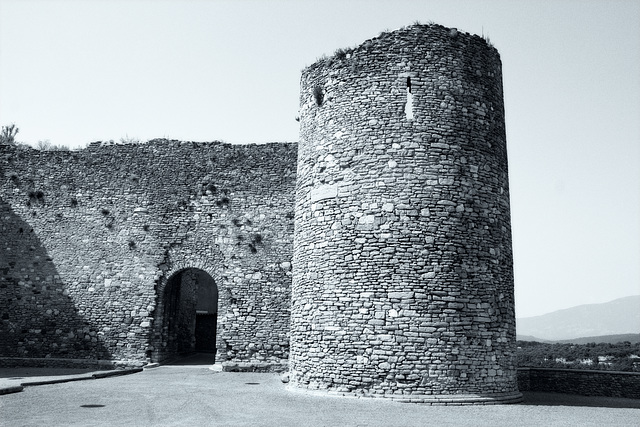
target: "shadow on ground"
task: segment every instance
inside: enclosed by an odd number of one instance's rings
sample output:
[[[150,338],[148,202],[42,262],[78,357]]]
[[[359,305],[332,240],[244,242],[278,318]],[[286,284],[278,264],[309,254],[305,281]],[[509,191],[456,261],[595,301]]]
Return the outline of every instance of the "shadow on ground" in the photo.
[[[165,363],[163,361],[162,365],[167,366],[204,366],[211,365],[215,364],[215,353],[194,353],[189,355],[188,355],[171,360]]]
[[[572,406],[612,408],[623,408],[640,409],[640,399],[620,398],[597,396],[584,396],[558,393],[540,392],[523,392],[524,399],[521,405],[532,406]]]

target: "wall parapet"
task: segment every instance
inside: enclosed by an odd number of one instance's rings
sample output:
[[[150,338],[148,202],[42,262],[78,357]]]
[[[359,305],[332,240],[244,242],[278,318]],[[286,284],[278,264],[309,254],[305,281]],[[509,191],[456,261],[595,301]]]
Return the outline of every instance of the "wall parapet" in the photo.
[[[629,398],[640,399],[640,372],[605,371],[549,368],[518,368],[518,386],[521,391],[540,391],[582,395],[587,396],[599,396]]]

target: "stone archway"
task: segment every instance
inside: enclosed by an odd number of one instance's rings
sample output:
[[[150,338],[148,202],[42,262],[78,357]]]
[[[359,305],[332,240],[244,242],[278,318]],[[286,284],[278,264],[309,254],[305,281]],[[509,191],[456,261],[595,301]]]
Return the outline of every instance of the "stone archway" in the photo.
[[[198,268],[188,267],[177,271],[168,277],[165,285],[159,294],[162,303],[158,306],[161,310],[160,327],[160,343],[161,350],[158,354],[158,360],[171,359],[179,356],[197,352],[216,353],[216,347],[218,302],[218,288],[214,279],[208,272]]]

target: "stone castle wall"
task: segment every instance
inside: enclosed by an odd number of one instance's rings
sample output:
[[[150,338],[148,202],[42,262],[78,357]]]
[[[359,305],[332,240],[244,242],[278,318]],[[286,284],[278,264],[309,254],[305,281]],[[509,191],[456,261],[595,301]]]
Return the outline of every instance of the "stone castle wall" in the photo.
[[[140,364],[147,360],[161,360],[174,355],[166,334],[172,321],[164,315],[171,289],[166,285],[185,269],[194,268],[207,273],[215,281],[219,294],[218,308],[217,361],[238,360],[265,364],[286,362],[288,345],[296,144],[277,144],[236,146],[220,143],[195,143],[160,140],[138,145],[112,145],[95,143],[77,152],[49,152],[0,146],[0,353],[5,365],[15,358],[111,360],[124,364]],[[185,285],[183,295],[196,292]],[[194,327],[187,319],[182,327]]]
[[[496,50],[479,37],[438,26],[418,25],[379,36],[350,51],[342,51],[303,70],[301,82],[301,100],[292,295],[291,353],[290,357],[291,385],[296,388],[439,402],[457,395],[461,401],[506,401],[518,399],[515,353],[515,325],[508,178],[500,59]]]
[[[538,391],[573,394],[588,396],[602,396],[624,398],[640,399],[640,373],[636,372],[604,371],[548,368],[520,368],[518,372],[519,389],[523,391]]]
[[[515,328],[509,196],[500,57],[483,38],[436,25],[416,25],[377,37],[303,70],[300,105],[300,144],[236,145],[161,140],[139,145],[94,144],[78,152],[41,152],[3,146],[0,158],[0,318],[0,363],[14,360],[113,360],[126,365],[163,360],[197,348],[198,314],[206,314],[201,295],[219,295],[211,310],[217,310],[217,360],[238,368],[289,364],[292,388],[345,394],[372,395],[426,403],[494,403],[519,401],[515,361]],[[204,282],[216,285],[204,293]]]

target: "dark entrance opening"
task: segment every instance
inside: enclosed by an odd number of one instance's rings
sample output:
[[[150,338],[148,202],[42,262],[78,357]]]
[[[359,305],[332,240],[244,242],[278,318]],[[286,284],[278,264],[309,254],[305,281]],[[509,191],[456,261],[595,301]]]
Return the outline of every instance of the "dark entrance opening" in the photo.
[[[165,288],[164,297],[165,302],[162,333],[163,359],[199,352],[216,354],[216,342],[218,299],[218,290],[214,280],[209,274],[202,270],[194,268],[189,268],[179,271],[170,277]]]
[[[212,314],[196,313],[195,340],[195,351],[205,353],[216,353],[216,338],[217,314]]]

